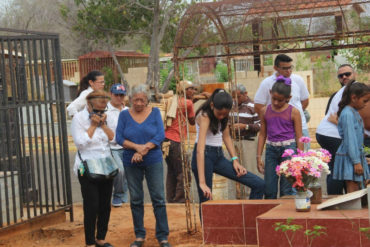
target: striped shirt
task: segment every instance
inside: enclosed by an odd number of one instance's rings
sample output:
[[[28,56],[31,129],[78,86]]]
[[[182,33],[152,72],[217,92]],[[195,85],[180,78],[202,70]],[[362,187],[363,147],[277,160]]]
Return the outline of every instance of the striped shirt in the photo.
[[[241,139],[249,139],[255,137],[259,131],[261,126],[260,124],[260,120],[257,113],[255,112],[254,107],[254,103],[248,96],[247,100],[238,106],[238,113],[236,112],[231,113],[233,114],[235,123],[239,123],[248,124],[248,130],[242,129],[240,130],[240,134],[243,138]],[[239,120],[238,118],[237,116],[239,116]],[[238,130],[237,133],[238,135]]]

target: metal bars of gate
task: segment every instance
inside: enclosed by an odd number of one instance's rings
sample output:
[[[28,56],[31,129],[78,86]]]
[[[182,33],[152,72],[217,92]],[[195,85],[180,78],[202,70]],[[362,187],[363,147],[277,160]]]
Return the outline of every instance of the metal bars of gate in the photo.
[[[0,28],[0,212],[0,227],[23,223],[33,218],[45,215],[61,210],[70,211],[70,220],[73,221],[73,213],[66,119],[62,75],[59,39],[57,34],[33,32]]]

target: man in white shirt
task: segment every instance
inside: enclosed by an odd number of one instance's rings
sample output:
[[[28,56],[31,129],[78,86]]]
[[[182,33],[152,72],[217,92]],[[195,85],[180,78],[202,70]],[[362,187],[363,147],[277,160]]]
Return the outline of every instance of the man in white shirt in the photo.
[[[114,207],[118,207],[122,206],[122,203],[126,203],[128,200],[128,189],[127,180],[125,176],[123,164],[122,159],[123,151],[123,147],[119,145],[115,142],[115,137],[110,143],[113,156],[118,163],[120,172],[114,179],[113,188],[113,195],[112,204]],[[107,106],[107,125],[115,134],[119,116],[121,111],[129,109],[125,105],[124,98],[126,94],[126,88],[121,84],[115,84],[110,88],[111,100]]]
[[[331,172],[332,172],[334,163],[335,155],[341,143],[341,138],[338,131],[337,124],[337,117],[338,105],[341,99],[342,99],[342,95],[346,85],[350,82],[355,80],[355,72],[351,65],[347,64],[344,64],[338,67],[337,76],[339,81],[343,87],[334,95],[331,101],[326,114],[324,118],[320,123],[316,131],[316,138],[321,147],[328,150],[331,154],[332,158],[328,165]],[[343,190],[345,189],[345,182],[338,180],[332,180],[332,174],[328,174],[326,182],[327,182],[327,193],[330,195],[334,195],[343,194]]]
[[[294,67],[292,64],[293,59],[284,54],[279,54],[275,59],[274,64],[274,68],[276,72],[272,75],[264,79],[261,83],[255,95],[254,102],[255,106],[255,110],[259,115],[262,108],[267,105],[271,103],[271,98],[270,91],[273,85],[276,81],[277,76],[282,75],[287,78],[290,78],[292,82],[291,98],[288,104],[290,104],[299,110],[301,116],[302,124],[302,132],[303,136],[309,136],[308,128],[305,116],[303,112],[307,107],[309,103],[309,93],[303,79],[298,75],[292,74]]]

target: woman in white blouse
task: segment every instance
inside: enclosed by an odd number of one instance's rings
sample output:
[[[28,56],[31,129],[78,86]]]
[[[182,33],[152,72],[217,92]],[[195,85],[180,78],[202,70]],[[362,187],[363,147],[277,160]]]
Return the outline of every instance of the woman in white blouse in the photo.
[[[113,131],[107,126],[106,121],[107,116],[105,113],[109,97],[107,93],[101,90],[90,92],[86,97],[87,103],[86,107],[81,111],[75,114],[72,121],[71,130],[74,142],[83,160],[104,158],[111,155],[109,143],[114,137]],[[86,246],[98,246],[111,247],[112,245],[106,242],[105,238],[107,231],[111,208],[110,204],[113,185],[113,180],[108,180],[100,182],[92,182],[83,174],[83,170],[80,170],[81,160],[78,155],[76,155],[74,167],[74,172],[78,177],[81,187],[81,191],[83,199],[84,222],[85,240]]]
[[[105,84],[104,77],[103,73],[99,71],[94,70],[89,72],[86,76],[81,79],[79,86],[79,90],[76,99],[68,105],[67,110],[68,113],[70,117],[72,117],[78,112],[82,110],[83,110],[86,105],[86,96],[90,93],[95,90],[103,90]]]

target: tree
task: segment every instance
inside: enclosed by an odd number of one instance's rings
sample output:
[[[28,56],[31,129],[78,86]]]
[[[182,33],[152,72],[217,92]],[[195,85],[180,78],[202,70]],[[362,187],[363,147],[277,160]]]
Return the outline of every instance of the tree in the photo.
[[[157,93],[160,79],[160,75],[159,54],[163,38],[170,23],[174,23],[178,22],[184,8],[188,5],[188,1],[184,0],[156,0],[152,1],[148,0],[141,0],[137,1],[131,0],[74,0],[75,4],[80,8],[76,14],[77,20],[77,24],[73,26],[75,30],[83,34],[87,37],[99,41],[104,40],[107,44],[111,52],[122,79],[127,87],[127,83],[113,51],[115,46],[126,43],[128,38],[139,35],[150,44],[150,49],[148,63],[148,71],[146,83]],[[65,17],[69,15],[69,8],[62,8]],[[171,38],[167,38],[165,43],[168,50]]]
[[[74,0],[75,4],[79,9],[74,14],[68,6],[63,5],[60,10],[65,19],[69,19],[71,16],[77,18],[72,29],[82,34],[86,37],[95,41],[96,43],[103,42],[107,45],[120,76],[122,82],[128,89],[128,84],[126,80],[121,67],[114,52],[114,46],[117,45],[124,44],[128,37],[133,37],[133,35],[143,33],[140,30],[150,18],[147,11],[142,11],[138,8],[132,8],[128,9],[122,8],[122,1],[118,0]]]
[[[26,1],[20,0],[14,0],[10,1],[6,1],[2,5],[2,10],[0,16],[0,27],[28,30],[59,33],[62,58],[74,58],[78,55],[84,53],[90,49],[94,48],[92,43],[89,40],[82,37],[71,32],[71,26],[65,22],[59,11],[55,6],[62,4],[70,8],[72,13],[77,10],[73,0],[30,0]]]

